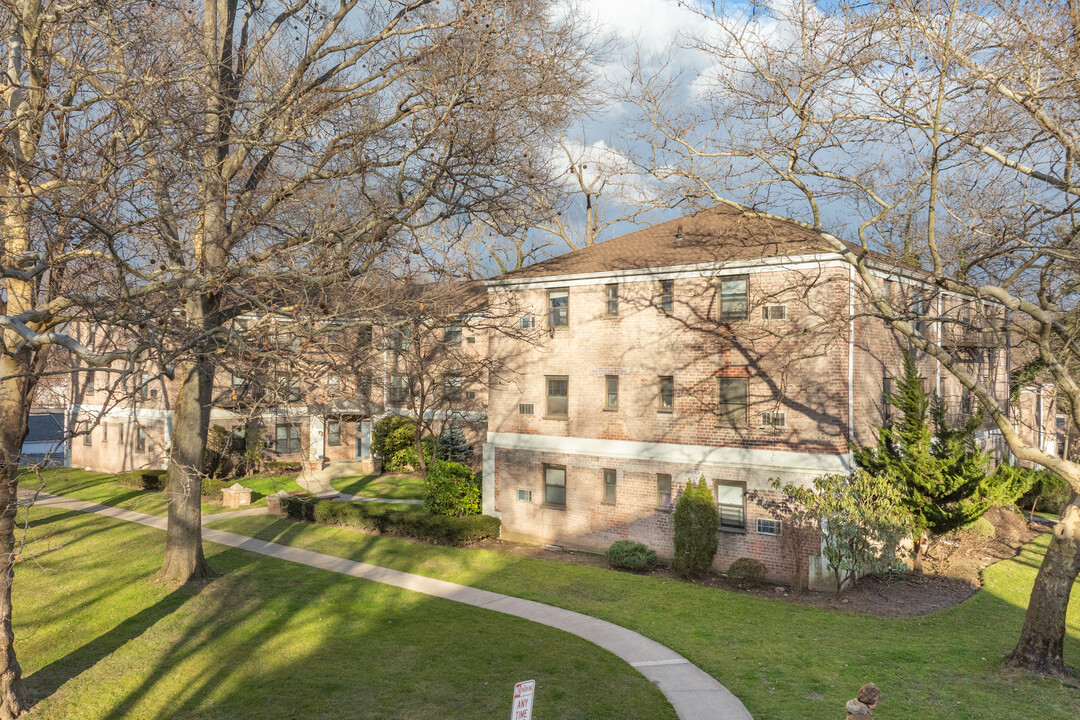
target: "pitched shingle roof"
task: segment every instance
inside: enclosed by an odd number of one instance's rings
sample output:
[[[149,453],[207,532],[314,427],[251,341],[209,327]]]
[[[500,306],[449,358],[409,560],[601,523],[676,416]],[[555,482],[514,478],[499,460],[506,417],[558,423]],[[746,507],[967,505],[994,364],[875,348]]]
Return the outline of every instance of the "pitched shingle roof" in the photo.
[[[496,280],[568,275],[743,261],[766,257],[791,256],[833,250],[818,235],[791,222],[763,218],[738,208],[720,205],[646,228],[501,275]],[[877,259],[890,264],[897,264],[883,254],[871,253]],[[845,243],[859,254],[864,252],[860,246]]]

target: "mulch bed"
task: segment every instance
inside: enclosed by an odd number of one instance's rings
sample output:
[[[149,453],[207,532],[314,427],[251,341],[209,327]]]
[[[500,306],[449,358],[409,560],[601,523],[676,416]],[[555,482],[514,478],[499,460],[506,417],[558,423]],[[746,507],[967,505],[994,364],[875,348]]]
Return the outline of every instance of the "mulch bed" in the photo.
[[[719,573],[710,573],[694,582],[699,585],[764,597],[776,598],[804,605],[845,612],[886,617],[910,617],[924,615],[956,605],[970,597],[981,587],[981,569],[998,561],[1014,557],[1021,546],[1047,530],[1046,526],[1028,523],[1026,518],[1001,508],[993,508],[984,516],[995,528],[995,537],[980,548],[974,548],[955,555],[944,573],[905,573],[889,577],[870,576],[862,579],[839,598],[832,593],[811,592],[793,593],[786,586],[767,584],[758,588],[745,589],[735,586]],[[485,540],[472,546],[517,555],[605,568],[609,567],[603,555],[495,540]],[[677,580],[683,579],[665,567],[658,567],[640,574]]]

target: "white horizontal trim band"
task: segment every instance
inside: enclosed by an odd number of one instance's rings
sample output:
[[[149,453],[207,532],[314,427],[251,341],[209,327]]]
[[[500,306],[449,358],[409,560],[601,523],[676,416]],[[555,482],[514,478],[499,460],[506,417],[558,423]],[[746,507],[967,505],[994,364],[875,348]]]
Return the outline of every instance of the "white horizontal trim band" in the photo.
[[[849,472],[853,466],[851,454],[821,454],[733,447],[706,446],[527,434],[500,432],[489,432],[486,440],[499,450],[521,450],[587,456],[616,458],[696,465],[717,465],[731,467],[792,471],[810,473]]]

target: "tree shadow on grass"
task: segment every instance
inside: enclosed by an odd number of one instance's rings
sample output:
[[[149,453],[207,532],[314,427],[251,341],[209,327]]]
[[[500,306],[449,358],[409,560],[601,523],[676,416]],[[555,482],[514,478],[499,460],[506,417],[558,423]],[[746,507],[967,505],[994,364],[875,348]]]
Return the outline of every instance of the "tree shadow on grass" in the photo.
[[[138,638],[157,623],[181,607],[202,589],[199,584],[189,584],[178,588],[157,602],[131,616],[107,632],[74,651],[34,672],[26,682],[32,701],[36,702],[53,694],[69,680],[81,674],[128,643]]]

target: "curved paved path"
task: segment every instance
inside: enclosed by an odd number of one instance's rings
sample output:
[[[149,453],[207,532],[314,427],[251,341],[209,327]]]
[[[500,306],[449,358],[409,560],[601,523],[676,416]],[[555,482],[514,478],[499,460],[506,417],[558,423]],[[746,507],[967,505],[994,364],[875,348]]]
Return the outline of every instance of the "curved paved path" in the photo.
[[[681,720],[752,720],[751,715],[737,698],[713,678],[670,649],[637,633],[612,623],[579,613],[548,605],[409,573],[204,527],[203,538],[207,541],[358,578],[389,585],[522,618],[574,634],[605,649],[626,661],[657,686],[670,702]],[[167,518],[41,493],[34,504],[47,507],[88,512],[166,530]],[[224,513],[211,519],[225,519]]]

